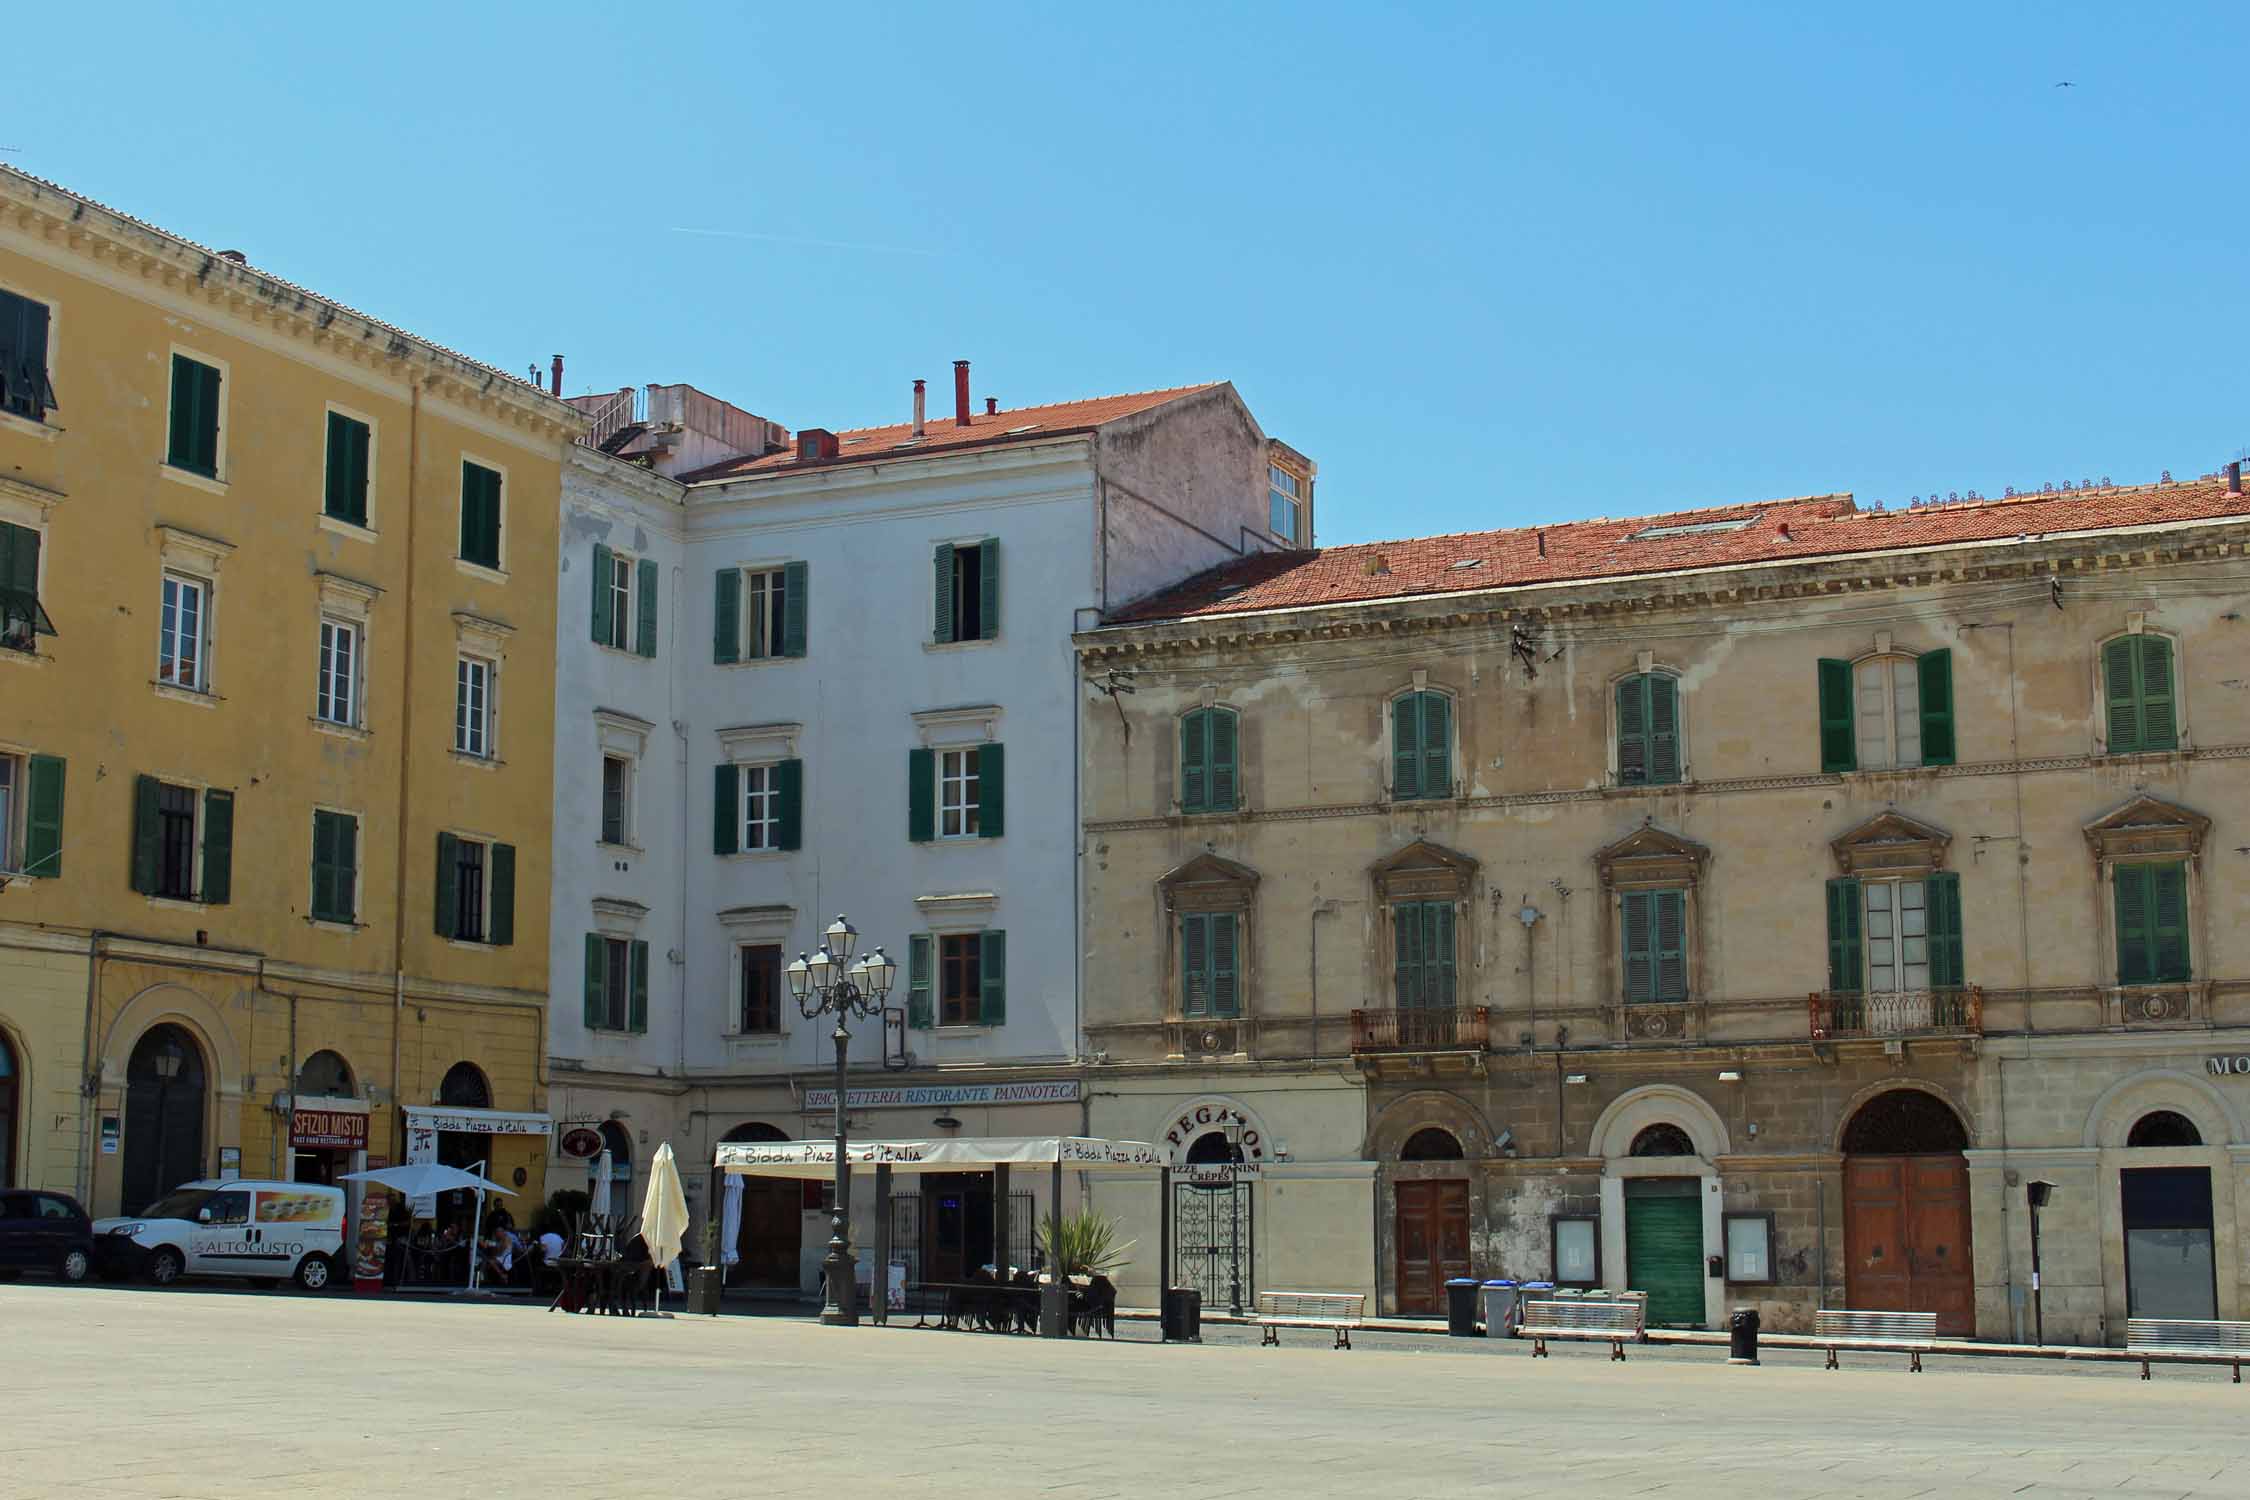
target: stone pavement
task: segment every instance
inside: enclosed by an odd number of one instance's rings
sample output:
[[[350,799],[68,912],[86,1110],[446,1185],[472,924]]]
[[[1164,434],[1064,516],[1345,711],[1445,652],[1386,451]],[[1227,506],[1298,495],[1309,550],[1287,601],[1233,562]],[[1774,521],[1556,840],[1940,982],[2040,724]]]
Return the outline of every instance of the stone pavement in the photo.
[[[2144,1385],[2130,1368],[1960,1360],[1915,1377],[1879,1358],[1834,1374],[1797,1360],[1735,1370],[1704,1350],[1613,1362],[1583,1348],[1536,1363],[1518,1346],[1425,1339],[1337,1352],[1312,1335],[1275,1351],[1228,1339],[1196,1347],[1071,1343],[903,1328],[834,1330],[783,1318],[597,1320],[511,1306],[24,1284],[0,1285],[0,1496],[241,1496],[582,1497],[693,1499],[812,1492],[850,1496],[1151,1496],[1426,1497],[1554,1494],[1700,1496],[2241,1496],[2250,1493],[2250,1392],[2212,1369],[2172,1369]]]

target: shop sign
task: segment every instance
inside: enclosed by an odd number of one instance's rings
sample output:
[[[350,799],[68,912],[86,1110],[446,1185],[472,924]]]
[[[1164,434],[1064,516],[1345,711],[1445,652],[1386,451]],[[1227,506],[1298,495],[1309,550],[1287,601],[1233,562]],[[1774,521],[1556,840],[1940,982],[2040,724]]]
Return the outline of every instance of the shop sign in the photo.
[[[2207,1070],[2210,1076],[2242,1075],[2250,1077],[2250,1054],[2207,1055]]]
[[[239,1147],[221,1146],[219,1150],[219,1160],[218,1175],[219,1179],[228,1181],[239,1180],[241,1173],[241,1151]]]
[[[102,1115],[100,1122],[101,1154],[106,1156],[118,1154],[121,1135],[121,1117],[116,1115]]]
[[[291,1121],[291,1145],[297,1148],[364,1150],[367,1142],[368,1116],[364,1112],[300,1108],[293,1113]]]
[[[848,1110],[1026,1104],[1075,1103],[1081,1098],[1079,1080],[990,1084],[848,1089],[847,1106]],[[834,1111],[835,1103],[834,1088],[806,1090],[803,1108],[808,1112]]]
[[[552,1119],[544,1113],[514,1113],[484,1110],[428,1108],[403,1106],[409,1130],[421,1130],[486,1135],[545,1135],[552,1127]]]
[[[1262,1175],[1260,1163],[1247,1161],[1242,1163],[1201,1163],[1173,1169],[1173,1181],[1196,1186],[1227,1186],[1239,1181],[1255,1180]]]
[[[560,1141],[559,1149],[564,1158],[591,1159],[599,1155],[603,1147],[603,1138],[598,1130],[585,1126],[577,1126],[563,1131]]]
[[[1264,1155],[1262,1134],[1252,1122],[1238,1110],[1225,1103],[1212,1100],[1199,1102],[1183,1110],[1165,1131],[1164,1141],[1177,1153],[1185,1152],[1196,1139],[1213,1129],[1223,1130],[1231,1124],[1240,1126],[1240,1152],[1245,1166],[1262,1163]]]

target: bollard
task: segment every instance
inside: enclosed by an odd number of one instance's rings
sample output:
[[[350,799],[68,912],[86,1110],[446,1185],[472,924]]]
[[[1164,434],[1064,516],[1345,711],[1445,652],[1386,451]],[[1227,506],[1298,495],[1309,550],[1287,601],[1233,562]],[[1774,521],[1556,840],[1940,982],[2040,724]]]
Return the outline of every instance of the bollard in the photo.
[[[1755,1366],[1759,1364],[1757,1343],[1762,1317],[1756,1308],[1745,1307],[1735,1309],[1730,1319],[1729,1364]]]

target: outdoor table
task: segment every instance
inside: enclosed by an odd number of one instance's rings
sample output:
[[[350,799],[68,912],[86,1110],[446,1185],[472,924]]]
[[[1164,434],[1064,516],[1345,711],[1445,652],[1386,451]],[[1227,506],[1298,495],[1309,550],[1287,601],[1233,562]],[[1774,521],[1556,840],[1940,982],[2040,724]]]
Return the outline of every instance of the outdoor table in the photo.
[[[1020,1312],[1027,1308],[1036,1312],[1039,1297],[1049,1278],[1041,1274],[1032,1285],[1001,1282],[972,1282],[928,1281],[908,1283],[907,1292],[939,1293],[946,1299],[936,1324],[929,1323],[927,1306],[918,1311],[915,1327],[959,1328],[961,1314],[973,1308],[974,1300],[990,1298],[996,1293],[1005,1295],[999,1300],[1009,1309],[1012,1325],[1020,1320]],[[1066,1288],[1074,1295],[1084,1290],[1084,1283],[1078,1278],[1066,1278]]]

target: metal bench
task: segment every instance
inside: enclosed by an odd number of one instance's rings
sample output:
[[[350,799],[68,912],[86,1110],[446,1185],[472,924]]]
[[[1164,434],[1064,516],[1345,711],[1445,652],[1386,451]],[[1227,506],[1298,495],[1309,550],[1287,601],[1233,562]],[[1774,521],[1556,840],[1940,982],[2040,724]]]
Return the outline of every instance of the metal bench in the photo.
[[[2250,1321],[2203,1319],[2168,1319],[2128,1318],[2126,1350],[2140,1358],[2142,1380],[2151,1379],[2151,1360],[2231,1364],[2234,1383],[2242,1383],[2241,1364],[2250,1354]]]
[[[1261,1345],[1278,1345],[1281,1327],[1331,1328],[1335,1334],[1335,1348],[1350,1349],[1349,1331],[1364,1324],[1365,1293],[1279,1292],[1258,1293],[1256,1322],[1263,1330]]]
[[[1936,1337],[1936,1313],[1928,1312],[1867,1311],[1824,1309],[1814,1312],[1814,1338],[1827,1348],[1826,1369],[1839,1369],[1838,1351],[1842,1346],[1911,1354],[1910,1372],[1922,1371],[1922,1354],[1934,1349]]]
[[[1624,1343],[1644,1340],[1645,1300],[1637,1297],[1613,1300],[1590,1299],[1534,1300],[1527,1303],[1516,1335],[1534,1338],[1533,1357],[1547,1357],[1546,1343],[1549,1338],[1605,1340],[1610,1343],[1612,1361],[1625,1360]]]

